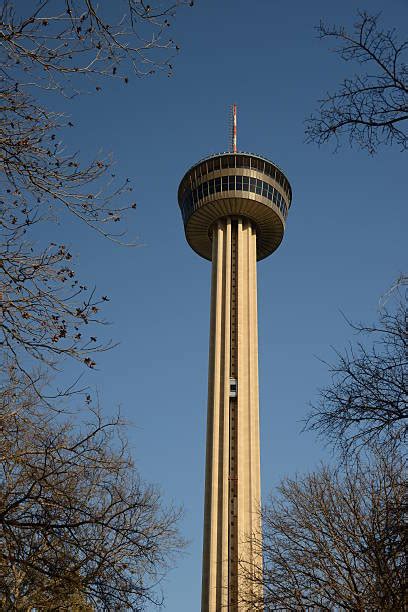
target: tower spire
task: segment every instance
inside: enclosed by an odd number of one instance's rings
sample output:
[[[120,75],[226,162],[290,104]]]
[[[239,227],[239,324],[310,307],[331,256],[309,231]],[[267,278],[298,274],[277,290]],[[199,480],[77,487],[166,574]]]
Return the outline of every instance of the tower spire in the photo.
[[[231,148],[233,153],[237,153],[237,105],[234,103],[232,106],[232,137]]]

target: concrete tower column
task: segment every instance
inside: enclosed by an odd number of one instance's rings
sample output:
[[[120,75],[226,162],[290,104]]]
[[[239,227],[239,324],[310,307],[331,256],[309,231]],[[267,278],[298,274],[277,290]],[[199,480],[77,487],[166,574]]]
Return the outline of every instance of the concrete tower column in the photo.
[[[239,561],[259,572],[262,563],[248,541],[252,533],[259,533],[260,479],[258,364],[256,258],[256,231],[251,220],[237,216],[221,218],[214,225],[212,232],[212,276],[207,437],[203,566],[202,612],[239,611],[238,593],[243,591],[243,577],[240,570]]]

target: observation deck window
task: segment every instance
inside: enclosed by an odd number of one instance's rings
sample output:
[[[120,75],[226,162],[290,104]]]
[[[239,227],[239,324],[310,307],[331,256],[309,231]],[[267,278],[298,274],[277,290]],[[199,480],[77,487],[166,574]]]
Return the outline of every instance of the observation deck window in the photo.
[[[255,158],[251,158],[251,164],[252,168],[260,172],[264,173],[265,169],[265,162],[262,160]]]
[[[223,154],[206,160],[200,163],[190,174],[190,186],[191,190],[202,181],[207,174],[230,168],[243,168],[252,169],[271,177],[282,187],[288,199],[291,199],[291,191],[289,183],[283,173],[271,163],[265,160],[246,154],[233,155]],[[238,178],[236,190],[250,191],[265,196],[265,192],[263,188],[259,191],[259,186],[254,187],[250,181],[248,184],[247,177],[243,177]],[[222,181],[220,187],[218,181],[214,189],[216,192],[235,189],[231,184],[231,180],[226,183],[224,179],[228,181],[228,177],[222,177]],[[267,199],[273,199],[268,191]]]
[[[183,202],[182,210],[183,218],[185,222],[193,211],[200,205],[200,200],[208,196],[223,191],[250,191],[259,195],[273,202],[279,209],[286,219],[288,212],[288,207],[284,197],[277,189],[267,182],[247,176],[231,175],[233,176],[218,177],[207,181],[190,190],[186,191]]]
[[[276,180],[277,174],[277,172],[274,166],[271,165],[269,171],[269,176],[275,180]]]

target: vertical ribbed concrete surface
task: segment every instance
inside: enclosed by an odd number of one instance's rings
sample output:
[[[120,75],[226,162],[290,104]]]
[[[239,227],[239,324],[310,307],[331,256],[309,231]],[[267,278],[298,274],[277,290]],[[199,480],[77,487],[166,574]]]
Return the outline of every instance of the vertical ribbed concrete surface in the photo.
[[[252,565],[259,570],[261,562],[248,543],[249,535],[259,531],[260,481],[259,413],[258,371],[256,256],[256,234],[250,220],[232,217],[219,220],[213,228],[212,277],[208,405],[204,530],[202,612],[240,612],[239,597],[243,588],[243,578],[239,562],[243,562],[248,570]]]

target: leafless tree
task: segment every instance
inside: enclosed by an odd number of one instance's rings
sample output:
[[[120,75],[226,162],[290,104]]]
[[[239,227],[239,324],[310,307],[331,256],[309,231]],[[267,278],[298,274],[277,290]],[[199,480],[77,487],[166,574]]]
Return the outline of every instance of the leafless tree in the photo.
[[[0,376],[0,608],[6,610],[44,609],[73,611],[143,609],[147,602],[161,603],[160,580],[183,545],[177,529],[178,510],[165,506],[159,490],[142,481],[129,456],[120,418],[104,419],[87,395],[85,408],[75,410],[75,397],[67,404],[62,396],[69,396],[77,387],[49,389],[50,371],[60,368],[64,357],[70,357],[93,369],[95,352],[109,348],[109,343],[99,341],[91,324],[104,322],[99,311],[108,297],[78,281],[71,246],[38,238],[52,234],[52,222],[71,216],[106,238],[122,244],[134,244],[124,234],[127,212],[135,208],[130,179],[116,180],[110,155],[97,154],[90,163],[64,146],[66,131],[74,129],[75,119],[62,114],[68,100],[84,91],[101,96],[107,79],[119,80],[125,88],[132,76],[143,77],[159,72],[171,75],[173,54],[179,49],[167,34],[176,10],[185,0],[146,3],[139,0],[119,0],[113,3],[97,3],[92,0],[30,0],[22,3],[3,0],[0,9],[0,246]],[[68,410],[76,416],[70,422],[65,414]]]
[[[132,185],[127,177],[117,183],[110,156],[99,154],[89,163],[84,162],[78,153],[70,152],[64,145],[65,130],[74,129],[73,118],[66,116],[57,109],[63,101],[85,90],[100,95],[106,79],[120,80],[125,88],[132,75],[143,77],[157,72],[172,73],[172,56],[179,48],[167,34],[177,8],[186,0],[146,3],[139,0],[120,0],[114,3],[96,3],[92,0],[47,0],[19,3],[3,0],[0,11],[0,189],[0,348],[7,359],[13,358],[26,377],[38,361],[49,367],[55,367],[61,357],[69,356],[81,361],[88,367],[95,367],[94,353],[110,345],[98,342],[93,330],[85,332],[89,323],[102,320],[97,313],[107,297],[89,290],[77,279],[71,251],[67,245],[34,242],[32,232],[37,225],[71,215],[103,236],[125,244],[123,215],[137,206],[131,197]]]
[[[24,380],[16,368],[10,374],[10,385],[2,388],[0,395],[0,606],[2,610],[46,609],[51,610],[142,610],[148,602],[161,603],[160,579],[174,561],[174,556],[184,546],[177,529],[179,510],[165,506],[159,490],[142,481],[131,460],[127,450],[120,419],[105,421],[97,410],[87,410],[87,423],[81,426],[60,418],[42,405],[29,380]]]
[[[396,144],[403,150],[408,149],[408,133],[406,128],[408,117],[408,41],[399,41],[395,29],[383,30],[379,25],[379,17],[362,12],[351,34],[342,26],[329,26],[321,22],[318,31],[321,39],[334,39],[339,45],[335,50],[344,61],[359,64],[363,71],[344,80],[336,92],[327,94],[319,103],[319,110],[306,121],[306,141],[321,144],[333,139],[339,147],[341,137],[347,135],[350,143],[354,143],[371,154],[377,151],[380,146]]]
[[[408,315],[405,291],[407,278],[402,278],[395,286],[380,310],[378,323],[372,326],[350,324],[353,330],[367,337],[368,341],[360,341],[343,353],[337,352],[337,361],[329,366],[332,377],[331,384],[320,390],[319,402],[313,406],[305,427],[318,432],[330,443],[340,448],[346,456],[368,445],[394,444],[398,446],[406,442],[408,431],[408,390],[407,386],[408,372]]]
[[[263,544],[257,539],[256,544],[263,552],[264,567],[259,599],[252,599],[257,590],[251,582],[247,582],[249,597],[244,596],[242,605],[244,610],[281,610],[294,612],[316,610],[371,610],[377,612],[404,612],[408,605],[406,516],[399,512],[403,506],[406,511],[407,488],[406,465],[395,449],[386,454],[378,454],[372,463],[359,459],[343,472],[327,467],[303,477],[283,480],[276,495],[272,497],[263,512]],[[253,576],[253,572],[247,572],[247,580]]]

